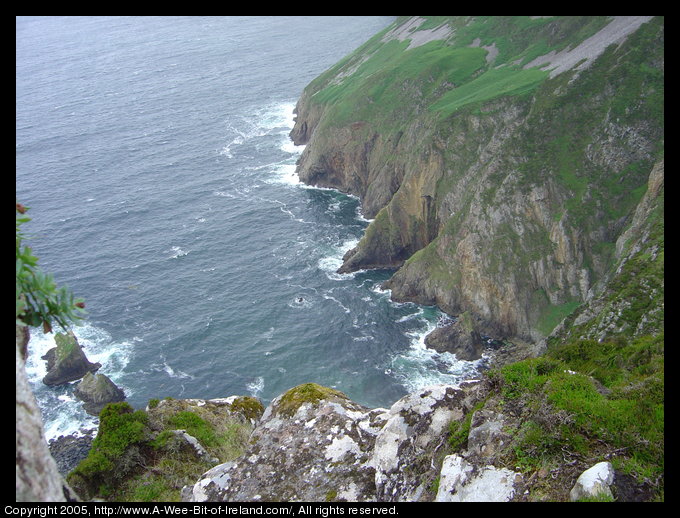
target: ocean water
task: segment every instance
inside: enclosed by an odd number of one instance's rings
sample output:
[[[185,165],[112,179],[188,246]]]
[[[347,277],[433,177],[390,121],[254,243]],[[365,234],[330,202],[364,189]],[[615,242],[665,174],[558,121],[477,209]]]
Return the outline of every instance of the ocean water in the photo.
[[[343,253],[357,243],[368,223],[356,198],[332,190],[313,188],[299,183],[294,168],[302,150],[287,138],[294,121],[294,106],[306,84],[388,24],[393,17],[77,17],[17,18],[16,22],[16,197],[31,209],[25,231],[42,268],[86,300],[87,320],[74,330],[88,358],[124,390],[131,405],[142,409],[151,398],[214,398],[238,394],[258,396],[264,404],[291,387],[308,381],[334,387],[368,407],[389,406],[405,393],[433,383],[456,382],[475,376],[479,365],[425,349],[423,339],[443,315],[436,308],[394,303],[381,285],[393,272],[376,270],[337,275]],[[51,389],[42,384],[46,364],[40,357],[54,345],[53,337],[34,330],[29,346],[28,374],[43,414],[48,439],[96,425],[73,396],[74,384]]]

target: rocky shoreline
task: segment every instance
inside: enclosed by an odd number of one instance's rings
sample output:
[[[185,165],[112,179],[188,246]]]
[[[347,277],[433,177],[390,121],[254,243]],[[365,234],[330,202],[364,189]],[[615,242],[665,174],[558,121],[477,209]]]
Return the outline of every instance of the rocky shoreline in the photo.
[[[64,477],[76,467],[82,460],[86,458],[90,450],[97,431],[96,429],[89,429],[76,434],[63,435],[49,441],[48,446],[50,453],[56,462],[59,473]]]

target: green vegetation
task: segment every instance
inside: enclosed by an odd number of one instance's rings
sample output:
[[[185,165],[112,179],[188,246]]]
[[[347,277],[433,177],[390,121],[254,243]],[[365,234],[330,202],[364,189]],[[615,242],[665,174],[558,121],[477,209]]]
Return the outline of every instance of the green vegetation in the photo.
[[[88,455],[68,476],[68,481],[80,496],[87,499],[95,497],[118,501],[179,501],[181,487],[192,483],[213,466],[206,458],[199,457],[194,449],[172,431],[180,429],[197,439],[209,455],[223,462],[235,459],[244,452],[252,425],[241,418],[237,408],[232,415],[212,406],[187,406],[186,402],[167,399],[161,402],[156,399],[147,412],[134,410],[126,403],[108,404],[100,414],[100,424],[97,436]]]
[[[417,30],[428,30],[448,24],[454,33],[447,41],[437,40],[407,50],[410,40],[382,40],[387,32],[403,24],[407,19],[401,18],[312,82],[306,90],[313,93],[313,102],[334,106],[324,124],[339,126],[359,120],[370,120],[372,125],[389,131],[389,125],[398,121],[405,104],[417,109],[425,106],[445,119],[464,106],[474,105],[503,96],[519,96],[535,90],[548,76],[547,72],[535,68],[525,70],[521,68],[536,57],[577,45],[607,23],[607,17],[533,17],[518,16],[444,17],[427,17]],[[488,50],[482,47],[492,48],[496,55],[491,62],[487,62]]]
[[[548,72],[537,69],[530,69],[524,70],[517,67],[508,66],[498,69],[491,69],[472,81],[458,88],[449,91],[429,107],[430,110],[439,112],[440,117],[444,119],[450,116],[463,106],[482,103],[503,96],[520,96],[533,90],[548,77]]]
[[[501,394],[508,403],[520,404],[528,414],[514,437],[513,450],[507,461],[527,472],[563,467],[566,458],[592,463],[610,459],[616,469],[635,477],[638,483],[652,485],[660,496],[663,492],[664,456],[664,397],[663,334],[656,336],[645,336],[631,341],[621,338],[603,343],[587,340],[574,341],[549,351],[546,356],[520,362],[504,367],[497,373]]]
[[[88,456],[69,474],[67,480],[81,496],[85,497],[99,493],[107,493],[112,484],[119,483],[122,478],[126,476],[136,463],[139,454],[138,445],[149,437],[148,416],[142,411],[134,411],[127,402],[108,404],[100,413],[100,423],[98,432]]]
[[[548,336],[558,324],[580,306],[580,301],[571,301],[556,305],[548,304],[542,306],[540,316],[538,322],[536,323],[536,327],[544,336]]]
[[[52,275],[43,273],[38,266],[38,258],[33,255],[30,247],[23,243],[25,237],[20,228],[20,226],[31,220],[25,214],[29,208],[16,202],[16,324],[20,326],[38,326],[42,325],[45,332],[51,332],[53,322],[58,323],[64,330],[68,330],[70,324],[78,322],[82,317],[84,303],[82,299],[76,299],[70,290],[65,286],[57,287]]]

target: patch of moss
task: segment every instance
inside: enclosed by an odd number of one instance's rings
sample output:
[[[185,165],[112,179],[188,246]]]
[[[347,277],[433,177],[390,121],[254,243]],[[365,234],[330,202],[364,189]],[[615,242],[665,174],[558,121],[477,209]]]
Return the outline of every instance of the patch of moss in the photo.
[[[54,338],[57,346],[56,353],[57,360],[60,361],[67,357],[75,350],[76,346],[76,339],[74,335],[70,333],[56,333]]]
[[[256,398],[247,396],[243,396],[235,399],[232,404],[231,407],[232,412],[236,412],[242,414],[245,418],[255,420],[260,418],[264,411],[264,407],[260,400]]]
[[[290,417],[292,417],[300,407],[305,403],[309,403],[316,405],[320,401],[330,399],[348,399],[346,395],[339,391],[313,383],[306,383],[293,388],[287,391],[280,399],[277,409],[280,414]]]

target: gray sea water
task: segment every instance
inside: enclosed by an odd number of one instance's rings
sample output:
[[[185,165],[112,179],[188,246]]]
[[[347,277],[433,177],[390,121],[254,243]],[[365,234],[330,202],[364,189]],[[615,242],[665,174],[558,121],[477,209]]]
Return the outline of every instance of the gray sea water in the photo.
[[[294,122],[293,108],[306,84],[391,22],[394,17],[21,17],[16,19],[16,195],[33,219],[24,229],[42,268],[86,300],[88,315],[83,325],[73,329],[90,360],[102,363],[101,371],[123,388],[132,406],[142,409],[151,398],[214,398],[238,394],[258,396],[265,403],[299,383],[314,382],[339,389],[358,402],[371,407],[388,406],[407,392],[433,383],[454,382],[474,376],[479,365],[425,349],[423,339],[442,315],[436,308],[390,302],[390,294],[379,286],[393,272],[371,271],[337,275],[343,253],[357,243],[368,223],[356,198],[338,192],[304,186],[293,173],[302,148],[294,146],[287,136]],[[45,419],[47,439],[96,425],[73,396],[74,384],[56,388],[44,387],[45,362],[39,358],[54,345],[53,337],[34,330],[29,346],[28,373]]]

